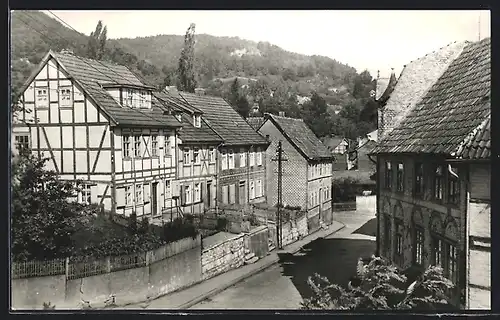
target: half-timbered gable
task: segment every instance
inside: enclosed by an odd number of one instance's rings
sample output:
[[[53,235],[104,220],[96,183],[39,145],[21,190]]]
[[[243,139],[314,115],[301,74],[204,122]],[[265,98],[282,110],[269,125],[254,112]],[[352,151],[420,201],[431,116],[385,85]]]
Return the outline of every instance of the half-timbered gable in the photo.
[[[159,190],[159,186],[153,186],[162,180],[165,175],[175,176],[175,162],[162,156],[163,137],[167,136],[175,145],[176,129],[183,125],[170,114],[168,109],[152,97],[152,88],[145,85],[126,67],[79,57],[69,53],[55,53],[51,51],[43,59],[35,73],[28,79],[18,103],[22,106],[22,110],[18,115],[13,132],[14,138],[28,133],[29,145],[34,153],[48,157],[47,168],[55,170],[63,180],[84,180],[84,191],[80,197],[82,201],[101,204],[106,209],[114,212],[129,214],[134,210],[140,215],[158,212],[161,204],[159,192],[151,196],[151,189]],[[127,200],[124,189],[132,186],[137,190],[138,198],[133,197],[131,202]],[[15,138],[20,141],[25,139]]]
[[[403,72],[387,104],[397,105],[397,101],[391,101],[395,97],[412,96],[412,89],[420,82],[426,89],[418,88],[414,93],[411,104],[399,114],[391,115],[398,121],[389,127],[382,139],[372,152],[377,155],[379,189],[377,193],[378,230],[378,251],[403,268],[413,268],[420,271],[430,265],[442,265],[445,275],[456,285],[451,294],[451,302],[466,308],[490,308],[490,207],[489,187],[490,165],[490,85],[490,38],[456,47],[453,53],[448,47],[414,62],[407,66],[411,72]],[[426,81],[433,73],[436,77],[429,85]],[[401,89],[401,83],[414,84]],[[411,74],[410,80],[405,79],[405,74]]]
[[[277,201],[277,171],[276,152],[279,140],[281,142],[286,160],[282,164],[282,172],[283,204],[300,207],[308,212],[308,218],[313,227],[319,227],[320,220],[327,214],[331,214],[331,193],[333,156],[326,146],[318,139],[302,119],[297,119],[281,116],[266,114],[266,119],[258,130],[262,135],[269,136],[271,144],[267,151],[267,191],[270,203],[274,205]]]
[[[266,201],[265,186],[265,151],[268,145],[266,139],[259,134],[222,98],[181,92],[175,94],[189,105],[203,112],[203,122],[217,134],[222,140],[217,146],[217,174],[218,180],[216,197],[218,202],[229,204],[246,204]]]

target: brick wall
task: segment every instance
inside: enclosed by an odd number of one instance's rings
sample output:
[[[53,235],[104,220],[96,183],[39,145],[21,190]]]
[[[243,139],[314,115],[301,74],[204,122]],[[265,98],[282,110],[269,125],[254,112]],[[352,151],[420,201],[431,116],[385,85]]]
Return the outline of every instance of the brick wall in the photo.
[[[303,157],[288,141],[274,125],[271,121],[266,121],[259,131],[264,136],[269,135],[271,143],[266,152],[267,182],[267,187],[268,203],[274,206],[277,202],[277,169],[278,165],[276,161],[271,161],[271,158],[275,156],[279,139],[282,141],[282,147],[288,161],[283,162],[283,174],[282,178],[283,194],[283,205],[298,206],[305,209],[307,205],[307,190],[306,186],[307,176],[307,162]]]

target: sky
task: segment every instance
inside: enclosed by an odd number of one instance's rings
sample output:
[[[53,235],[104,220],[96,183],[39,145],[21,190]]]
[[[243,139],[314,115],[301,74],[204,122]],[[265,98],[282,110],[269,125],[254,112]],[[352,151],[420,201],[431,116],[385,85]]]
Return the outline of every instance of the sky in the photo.
[[[90,34],[100,19],[107,26],[108,38],[130,38],[169,34],[184,35],[190,23],[196,23],[196,34],[208,34],[216,36],[234,36],[253,41],[267,41],[288,51],[304,54],[326,56],[356,68],[358,72],[367,69],[374,78],[380,69],[380,77],[389,77],[392,67],[398,76],[404,65],[428,53],[439,49],[453,42],[466,40],[475,41],[490,36],[490,10],[397,10],[387,11],[371,10],[246,10],[217,10],[113,11],[51,11],[80,33]]]

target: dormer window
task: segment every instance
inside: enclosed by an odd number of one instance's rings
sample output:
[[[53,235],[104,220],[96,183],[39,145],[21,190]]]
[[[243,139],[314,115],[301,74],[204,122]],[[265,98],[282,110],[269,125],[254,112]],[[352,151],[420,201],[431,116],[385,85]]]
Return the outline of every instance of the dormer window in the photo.
[[[174,114],[177,120],[180,121],[182,120],[182,114],[179,112],[178,112]]]
[[[147,97],[146,99],[147,94],[148,93],[144,91],[140,91],[140,97],[138,103],[139,101],[139,108],[148,108]]]
[[[193,125],[198,128],[202,127],[201,126],[201,115],[194,115],[193,118]]]

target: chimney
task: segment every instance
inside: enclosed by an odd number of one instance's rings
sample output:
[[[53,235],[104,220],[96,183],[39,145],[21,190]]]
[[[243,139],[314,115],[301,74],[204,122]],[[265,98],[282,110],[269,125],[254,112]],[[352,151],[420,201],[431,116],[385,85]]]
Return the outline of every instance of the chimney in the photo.
[[[279,111],[279,116],[284,117],[285,117],[285,112],[283,111]]]
[[[195,94],[202,96],[205,95],[205,89],[203,88],[195,88]]]

